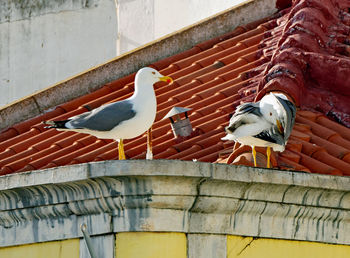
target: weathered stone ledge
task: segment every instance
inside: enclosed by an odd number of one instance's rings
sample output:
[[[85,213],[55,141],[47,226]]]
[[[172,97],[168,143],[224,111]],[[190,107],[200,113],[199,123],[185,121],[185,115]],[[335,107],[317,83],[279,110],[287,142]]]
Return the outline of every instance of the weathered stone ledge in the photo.
[[[129,160],[127,161],[109,161],[62,167],[0,177],[0,246],[5,246],[70,238],[81,237],[79,227],[84,221],[93,235],[130,231],[168,231],[192,233],[227,234],[314,241],[329,243],[350,244],[350,219],[350,178],[311,174],[207,163],[166,160]]]

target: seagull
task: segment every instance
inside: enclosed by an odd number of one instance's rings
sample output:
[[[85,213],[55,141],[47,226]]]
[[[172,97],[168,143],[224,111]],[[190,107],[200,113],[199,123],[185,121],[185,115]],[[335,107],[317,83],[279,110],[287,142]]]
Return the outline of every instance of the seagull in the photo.
[[[173,81],[171,77],[162,75],[156,70],[149,67],[141,68],[136,74],[135,79],[135,90],[132,96],[124,100],[118,101],[113,103],[105,104],[95,109],[61,121],[43,121],[43,123],[48,125],[47,128],[54,128],[58,130],[79,132],[89,134],[101,139],[113,139],[118,141],[119,160],[125,159],[123,139],[129,139],[134,138],[148,131],[147,138],[147,159],[152,159],[150,129],[155,119],[157,106],[155,92],[153,86],[155,82],[162,81],[169,83]]]
[[[254,166],[257,167],[255,146],[267,147],[267,168],[270,168],[271,147],[274,151],[283,152],[295,122],[296,108],[294,104],[282,93],[271,93],[264,96],[260,101],[255,103],[251,102],[242,104],[237,107],[235,112],[231,118],[229,124],[225,129],[227,134],[222,140],[232,140],[240,143],[244,145],[250,145],[252,148],[252,152],[254,160]]]

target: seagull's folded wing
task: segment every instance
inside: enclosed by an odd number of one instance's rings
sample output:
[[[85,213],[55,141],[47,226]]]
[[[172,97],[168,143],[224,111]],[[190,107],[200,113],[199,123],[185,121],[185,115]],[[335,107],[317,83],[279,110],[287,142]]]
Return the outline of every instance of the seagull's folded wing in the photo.
[[[71,118],[68,123],[67,127],[71,129],[86,129],[98,131],[110,131],[124,121],[128,120],[133,118],[136,114],[135,110],[133,110],[133,105],[131,101],[127,100],[123,100],[118,102],[107,104],[93,110]]]
[[[259,104],[255,103],[246,103],[237,107],[235,114],[231,117],[229,125],[227,128],[227,130],[232,132],[232,137],[236,139],[239,138],[249,136],[254,136],[258,134],[264,130],[268,129],[271,125],[268,121],[266,121],[260,111]],[[229,139],[228,137],[224,139]]]
[[[237,128],[242,124],[246,124],[259,122],[262,115],[259,109],[259,106],[255,103],[245,103],[243,104],[238,106],[234,114],[231,118],[230,120],[229,127],[232,131]]]

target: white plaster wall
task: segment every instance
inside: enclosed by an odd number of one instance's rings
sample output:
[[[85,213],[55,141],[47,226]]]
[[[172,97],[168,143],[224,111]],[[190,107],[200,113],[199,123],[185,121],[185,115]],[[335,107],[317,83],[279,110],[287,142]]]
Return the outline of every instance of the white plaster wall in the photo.
[[[54,5],[44,7],[35,5],[43,1],[38,0],[24,1],[31,2],[33,6],[27,5],[19,6],[14,4],[21,1],[11,0],[12,4],[6,7],[12,11],[5,14],[0,11],[6,19],[0,19],[0,105],[4,105],[10,102],[30,94],[37,90],[44,88],[99,64],[116,56],[117,19],[116,19],[115,0],[87,0],[83,1],[71,0],[64,1],[50,0]],[[6,6],[0,6],[4,10]],[[63,5],[59,5],[60,1]]]
[[[165,35],[173,32],[245,1],[245,0],[107,0],[30,0],[26,1],[18,0],[9,0],[4,2],[0,0],[0,106],[7,104],[75,75],[101,63]]]
[[[166,35],[182,28],[190,25],[217,13],[226,10],[247,0],[158,0],[118,0],[118,25],[119,30],[118,35],[118,54],[121,54],[134,48]]]
[[[239,4],[247,0],[178,0],[174,1],[168,0],[167,1],[161,0],[155,0],[155,38],[163,36],[170,33],[175,30],[177,30],[194,23]]]
[[[151,41],[155,39],[154,34],[154,0],[118,0],[118,15],[118,32],[117,53],[122,54],[133,49]],[[162,0],[167,2],[172,0]]]

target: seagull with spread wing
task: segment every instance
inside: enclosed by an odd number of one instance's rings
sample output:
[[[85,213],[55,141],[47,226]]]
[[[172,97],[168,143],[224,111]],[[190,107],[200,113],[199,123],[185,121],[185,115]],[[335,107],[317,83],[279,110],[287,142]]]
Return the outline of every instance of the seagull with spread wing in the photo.
[[[257,166],[255,146],[267,147],[267,167],[270,168],[271,147],[274,151],[283,152],[286,144],[290,135],[295,121],[296,109],[294,104],[282,93],[271,93],[264,96],[259,102],[253,103],[254,102],[245,103],[237,107],[235,112],[231,118],[229,124],[226,128],[227,135],[221,139],[224,140],[232,140],[240,143],[244,145],[250,145],[252,148],[252,152],[254,160],[254,166]]]

